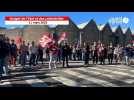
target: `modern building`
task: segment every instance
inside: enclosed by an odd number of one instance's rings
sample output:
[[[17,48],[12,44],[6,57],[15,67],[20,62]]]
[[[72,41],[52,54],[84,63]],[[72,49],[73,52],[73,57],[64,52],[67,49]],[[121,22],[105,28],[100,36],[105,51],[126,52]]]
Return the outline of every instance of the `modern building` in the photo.
[[[121,26],[116,27],[118,28],[114,28],[110,27],[110,25],[111,24],[107,23],[101,27],[100,26],[96,24],[96,23],[93,19],[82,29],[80,30],[83,32],[82,37],[82,41],[87,41],[85,42],[91,41],[89,42],[93,41],[97,42],[99,40],[103,42],[103,43],[108,45],[109,43],[113,43],[114,45],[119,44],[124,46],[125,45],[132,42],[133,38],[134,37],[130,28],[127,29],[126,32],[123,32],[123,28],[122,30]]]

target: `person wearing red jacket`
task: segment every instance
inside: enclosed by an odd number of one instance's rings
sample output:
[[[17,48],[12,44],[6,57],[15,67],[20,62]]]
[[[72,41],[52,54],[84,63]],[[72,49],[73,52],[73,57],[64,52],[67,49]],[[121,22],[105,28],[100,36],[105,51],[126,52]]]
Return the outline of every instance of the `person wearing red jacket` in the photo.
[[[50,69],[52,69],[51,65],[53,61],[54,65],[54,68],[58,68],[56,66],[56,62],[58,54],[58,47],[55,42],[54,40],[52,44],[50,44],[49,49],[50,53],[49,51],[50,55],[49,68]]]

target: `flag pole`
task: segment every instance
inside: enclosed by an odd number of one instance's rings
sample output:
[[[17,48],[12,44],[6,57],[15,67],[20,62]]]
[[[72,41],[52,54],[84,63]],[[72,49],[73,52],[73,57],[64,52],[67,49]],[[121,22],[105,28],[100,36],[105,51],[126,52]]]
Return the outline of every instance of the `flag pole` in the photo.
[[[82,44],[82,42],[81,31],[80,33],[80,48]]]

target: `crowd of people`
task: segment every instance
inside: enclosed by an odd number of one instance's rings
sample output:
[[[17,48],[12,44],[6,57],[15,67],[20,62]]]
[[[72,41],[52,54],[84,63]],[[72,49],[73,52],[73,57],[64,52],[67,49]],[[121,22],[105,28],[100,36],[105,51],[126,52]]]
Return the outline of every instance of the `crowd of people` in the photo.
[[[55,69],[56,67],[57,69],[57,64],[62,64],[63,67],[70,67],[68,61],[83,61],[85,66],[89,65],[89,61],[93,63],[92,64],[113,64],[123,63],[123,62],[127,65],[131,64],[130,63],[130,59],[133,58],[134,54],[134,50],[133,46],[129,45],[128,45],[124,47],[118,44],[115,46],[111,43],[108,45],[106,45],[100,42],[86,43],[85,42],[83,46],[78,45],[77,43],[72,45],[66,42],[62,44],[58,44],[55,40],[51,43],[45,48],[44,49],[41,45],[37,45],[33,40],[32,43],[25,43],[25,41],[23,41],[19,47],[16,44],[14,40],[10,40],[7,36],[6,38],[0,38],[0,75],[2,76],[3,73],[8,74],[6,75],[10,74],[10,68],[14,69],[16,66],[16,65],[20,64],[24,68],[26,68],[26,65],[29,65],[29,67],[36,66],[40,62],[43,64],[44,61],[49,61],[49,66],[47,67],[51,70],[53,65]],[[45,58],[44,60],[44,55],[46,55]]]

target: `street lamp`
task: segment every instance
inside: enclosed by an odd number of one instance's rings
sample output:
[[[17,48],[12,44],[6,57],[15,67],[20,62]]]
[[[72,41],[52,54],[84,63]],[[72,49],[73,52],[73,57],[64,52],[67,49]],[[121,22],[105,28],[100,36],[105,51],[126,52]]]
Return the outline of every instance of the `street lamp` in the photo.
[[[103,24],[100,24],[99,27],[99,43],[101,40],[101,25]]]
[[[82,33],[84,32],[80,31],[79,41],[80,43],[80,48],[82,45]]]

